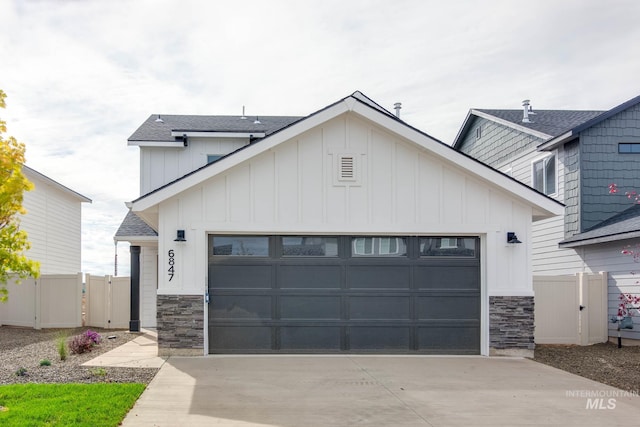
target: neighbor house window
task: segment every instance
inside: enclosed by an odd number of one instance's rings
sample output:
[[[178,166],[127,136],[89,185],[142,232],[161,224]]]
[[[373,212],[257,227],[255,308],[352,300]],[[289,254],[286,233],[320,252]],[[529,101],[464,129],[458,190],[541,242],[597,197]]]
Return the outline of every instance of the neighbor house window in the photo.
[[[282,237],[282,244],[283,256],[313,256],[338,257],[338,238],[334,237],[302,236],[297,236],[293,237]]]
[[[420,256],[425,257],[439,257],[443,256],[456,257],[476,257],[477,239],[470,237],[425,237],[420,239]]]
[[[358,237],[352,239],[352,250],[353,256],[372,256],[376,257],[385,256],[406,256],[406,238],[402,237]]]
[[[640,154],[640,143],[619,143],[618,146],[618,152],[622,154]]]
[[[532,176],[533,188],[547,195],[550,195],[556,193],[556,155],[554,154],[546,157],[533,163],[532,172]]]
[[[223,155],[215,154],[211,155],[210,153],[208,156],[207,154],[207,164],[214,162],[223,157]]]
[[[480,139],[482,136],[482,127],[480,126],[476,128],[476,139]]]

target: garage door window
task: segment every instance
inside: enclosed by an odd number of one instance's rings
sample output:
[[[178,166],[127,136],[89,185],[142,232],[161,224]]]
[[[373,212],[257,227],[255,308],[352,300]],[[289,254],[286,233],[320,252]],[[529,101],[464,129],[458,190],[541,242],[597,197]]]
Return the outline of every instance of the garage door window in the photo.
[[[420,255],[424,257],[435,257],[439,256],[460,257],[476,257],[476,245],[477,239],[473,238],[453,237],[438,237],[434,238],[420,238]]]
[[[212,238],[213,255],[220,256],[254,256],[265,257],[269,256],[269,238],[265,236],[217,236]]]
[[[391,256],[406,256],[407,252],[406,238],[400,237],[357,237],[352,239],[352,254],[357,257],[362,256],[384,257]]]
[[[333,257],[338,257],[338,239],[334,237],[303,236],[297,237],[283,237],[282,240],[283,256],[310,256]]]

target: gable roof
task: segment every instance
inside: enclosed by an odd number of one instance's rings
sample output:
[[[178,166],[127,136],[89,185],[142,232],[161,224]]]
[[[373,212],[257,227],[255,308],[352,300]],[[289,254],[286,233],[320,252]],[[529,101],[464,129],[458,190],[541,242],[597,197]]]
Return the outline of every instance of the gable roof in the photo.
[[[140,238],[152,238],[151,240],[157,239],[158,233],[152,228],[137,215],[133,212],[129,211],[123,220],[114,237],[114,241],[128,241],[132,239],[141,240]]]
[[[518,131],[532,135],[545,140],[558,136],[577,126],[589,121],[603,113],[603,111],[587,110],[535,110],[534,114],[530,116],[531,122],[528,123],[522,122],[523,114],[523,109],[471,109],[466,118],[453,143],[453,147],[458,149],[475,118],[480,117],[503,125]]]
[[[627,209],[592,227],[586,231],[573,236],[560,242],[560,247],[575,247],[587,245],[628,239],[640,237],[640,204],[636,203]]]
[[[563,204],[541,193],[465,154],[455,150],[450,146],[407,124],[357,90],[352,94],[299,120],[273,132],[258,143],[247,145],[224,157],[138,198],[132,202],[132,210],[140,213],[244,161],[270,149],[306,131],[346,112],[353,112],[427,149],[432,153],[465,169],[473,175],[502,188],[524,203],[534,207],[535,214],[544,217],[562,214]]]
[[[559,145],[569,141],[569,140],[573,139],[581,132],[604,121],[613,116],[640,103],[640,95],[633,98],[611,109],[598,115],[587,121],[576,125],[562,134],[556,135],[551,139],[538,146],[538,150],[544,151],[553,149]]]
[[[63,185],[39,172],[23,164],[23,171],[27,177],[36,177],[44,181],[48,184],[79,200],[82,203],[92,203],[91,199]]]
[[[164,115],[153,114],[127,139],[131,143],[144,141],[155,142],[176,142],[176,137],[171,133],[178,132],[223,132],[263,135],[268,135],[301,119],[301,117],[291,116],[254,116],[242,118],[244,116],[232,116]],[[257,119],[261,123],[254,123]],[[157,121],[160,117],[161,121]]]

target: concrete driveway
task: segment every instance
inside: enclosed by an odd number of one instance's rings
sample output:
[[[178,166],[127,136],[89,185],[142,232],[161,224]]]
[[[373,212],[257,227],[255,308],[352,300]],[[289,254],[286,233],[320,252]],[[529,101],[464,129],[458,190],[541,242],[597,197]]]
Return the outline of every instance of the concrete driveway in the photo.
[[[281,427],[346,426],[466,426],[628,426],[636,423],[640,414],[640,397],[558,370],[529,360],[515,358],[401,356],[216,356],[196,358],[171,357],[165,364],[124,421],[124,426],[277,426]]]

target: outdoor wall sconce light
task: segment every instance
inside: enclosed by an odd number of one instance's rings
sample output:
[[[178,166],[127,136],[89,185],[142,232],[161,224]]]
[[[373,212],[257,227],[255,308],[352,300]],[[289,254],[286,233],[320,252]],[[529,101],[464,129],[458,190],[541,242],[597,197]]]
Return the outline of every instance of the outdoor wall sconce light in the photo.
[[[174,241],[179,242],[186,242],[185,234],[185,230],[177,230],[177,236],[175,240],[174,238]]]
[[[518,244],[522,243],[518,238],[515,232],[507,232],[507,243],[512,244]]]

